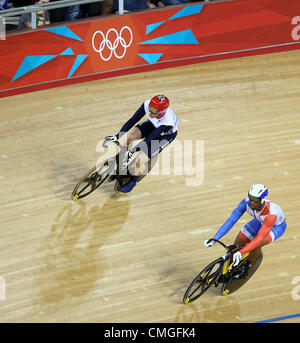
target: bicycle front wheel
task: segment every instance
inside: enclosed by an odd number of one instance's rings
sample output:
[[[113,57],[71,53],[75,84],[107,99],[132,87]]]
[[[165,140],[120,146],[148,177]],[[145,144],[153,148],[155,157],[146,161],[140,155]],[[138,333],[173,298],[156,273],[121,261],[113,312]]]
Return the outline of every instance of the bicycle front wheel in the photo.
[[[112,170],[110,160],[107,160],[103,162],[89,170],[88,173],[81,178],[76,185],[72,193],[72,199],[75,200],[80,199],[85,197],[94,191],[107,180]]]
[[[222,272],[222,268],[224,261],[221,257],[211,263],[207,266],[196,276],[187,289],[184,295],[183,299],[183,303],[187,304],[194,301],[207,291],[208,288],[215,282]]]

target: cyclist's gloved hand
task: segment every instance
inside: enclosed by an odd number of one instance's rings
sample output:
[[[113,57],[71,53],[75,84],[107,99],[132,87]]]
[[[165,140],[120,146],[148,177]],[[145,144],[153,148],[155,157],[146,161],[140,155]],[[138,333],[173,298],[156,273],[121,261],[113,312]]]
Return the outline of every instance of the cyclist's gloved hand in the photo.
[[[233,259],[233,265],[234,267],[238,265],[242,257],[242,255],[240,251],[239,251],[235,253],[234,252]]]
[[[214,239],[208,239],[204,241],[204,246],[207,248],[212,247],[215,243]]]
[[[105,137],[103,142],[102,145],[105,148],[107,148],[107,143],[112,142],[114,142],[118,140],[118,136],[116,135],[112,136],[107,136]]]

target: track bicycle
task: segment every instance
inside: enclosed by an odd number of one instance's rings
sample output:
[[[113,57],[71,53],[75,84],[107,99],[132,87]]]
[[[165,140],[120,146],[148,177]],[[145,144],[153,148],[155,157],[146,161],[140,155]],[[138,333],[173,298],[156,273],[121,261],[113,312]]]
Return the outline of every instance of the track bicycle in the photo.
[[[228,251],[225,255],[220,257],[209,264],[195,277],[188,287],[183,298],[183,303],[187,304],[193,302],[202,295],[214,284],[216,288],[221,283],[221,294],[225,296],[232,293],[244,285],[248,281],[258,268],[262,261],[263,255],[261,254],[256,261],[249,266],[247,274],[244,278],[236,278],[238,269],[246,263],[249,253],[244,254],[239,264],[233,268],[232,263],[232,255],[241,248],[237,245],[226,245],[222,242],[214,239],[214,241],[223,246]]]
[[[99,163],[88,171],[77,183],[74,188],[72,192],[71,198],[74,200],[82,199],[93,192],[102,185],[106,182],[110,182],[115,181],[114,190],[119,193],[121,187],[129,180],[131,175],[133,175],[133,169],[135,164],[135,160],[134,156],[128,164],[123,164],[122,162],[124,158],[125,152],[127,151],[126,147],[122,146],[118,141],[113,141],[119,148],[119,152],[114,156],[110,158],[107,158],[103,161]],[[148,166],[148,174],[151,169],[154,163],[152,161]],[[146,176],[145,175],[141,175],[138,180],[139,181]],[[103,147],[107,148],[107,145],[103,145]]]

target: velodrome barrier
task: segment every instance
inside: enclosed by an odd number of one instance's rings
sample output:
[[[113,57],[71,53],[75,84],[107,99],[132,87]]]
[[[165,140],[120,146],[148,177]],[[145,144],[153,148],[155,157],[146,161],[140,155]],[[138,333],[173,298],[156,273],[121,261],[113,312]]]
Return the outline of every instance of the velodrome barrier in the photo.
[[[0,61],[0,97],[92,80],[127,74],[208,61],[290,50],[300,48],[300,11],[298,0],[237,0],[220,2],[194,3],[183,6],[171,6],[161,9],[130,13],[120,16],[98,17],[88,21],[79,21],[22,32],[17,32],[0,41],[1,52]]]

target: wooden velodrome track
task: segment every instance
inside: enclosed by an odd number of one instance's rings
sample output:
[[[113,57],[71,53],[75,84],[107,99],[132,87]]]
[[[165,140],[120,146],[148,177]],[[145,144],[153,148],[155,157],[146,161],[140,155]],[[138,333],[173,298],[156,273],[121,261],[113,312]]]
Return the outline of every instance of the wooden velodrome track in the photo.
[[[300,137],[300,51],[285,52],[206,63],[101,80],[0,99],[1,148],[0,153],[1,210],[0,276],[5,285],[5,298],[0,299],[0,322],[170,322],[255,322],[299,313],[300,297],[299,213]],[[166,94],[171,99],[171,106],[179,118],[179,134],[176,140],[183,148],[185,140],[192,140],[193,146],[186,154],[192,154],[194,166],[199,155],[196,149],[196,140],[204,140],[204,179],[196,185],[187,185],[194,175],[175,175],[173,164],[170,175],[149,175],[129,194],[114,194],[111,183],[82,200],[70,201],[70,195],[77,180],[93,165],[101,153],[95,151],[97,144],[104,136],[116,133],[142,102],[156,93]],[[221,247],[203,248],[203,241],[212,236],[247,192],[251,183],[265,183],[269,188],[269,198],[281,206],[287,218],[287,231],[279,240],[264,248],[264,260],[257,272],[245,286],[231,295],[224,297],[214,288],[190,305],[182,305],[182,296],[191,279],[209,262],[225,252]],[[250,218],[246,213],[223,240],[230,244],[240,229]],[[162,156],[170,156],[174,160],[174,151],[168,148],[162,153],[158,165],[160,169]],[[283,322],[300,322],[300,318],[296,316]],[[176,164],[184,160],[176,156]]]

